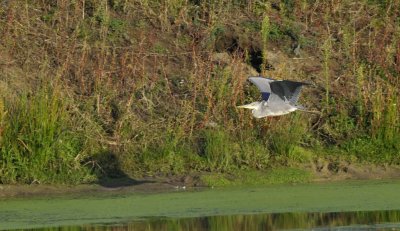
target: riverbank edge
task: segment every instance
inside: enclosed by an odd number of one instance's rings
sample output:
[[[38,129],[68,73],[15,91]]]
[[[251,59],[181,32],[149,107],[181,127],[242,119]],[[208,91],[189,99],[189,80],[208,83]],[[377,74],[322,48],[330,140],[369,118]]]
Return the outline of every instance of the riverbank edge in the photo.
[[[346,166],[341,166],[334,169],[330,166],[301,166],[286,168],[278,168],[267,172],[259,171],[242,171],[230,174],[212,173],[205,172],[163,177],[147,177],[139,179],[125,178],[114,178],[104,179],[98,182],[87,184],[74,185],[60,184],[22,184],[10,185],[0,184],[0,199],[55,196],[74,195],[114,192],[125,193],[123,192],[154,193],[194,189],[220,187],[260,186],[282,184],[287,184],[308,183],[338,181],[359,180],[379,180],[400,179],[400,165],[350,164]]]

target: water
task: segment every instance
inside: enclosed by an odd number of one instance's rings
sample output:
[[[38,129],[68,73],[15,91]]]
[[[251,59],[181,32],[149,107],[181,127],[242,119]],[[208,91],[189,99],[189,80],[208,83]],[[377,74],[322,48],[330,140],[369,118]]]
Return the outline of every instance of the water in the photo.
[[[132,192],[58,197],[36,198],[21,198],[0,200],[0,229],[13,229],[80,230],[230,230],[296,230],[300,229],[327,230],[400,230],[400,181],[356,181],[341,183],[290,185],[268,186],[263,187],[211,189],[196,191],[181,191],[158,193],[142,193]]]
[[[73,230],[123,230],[148,231],[169,230],[224,231],[269,230],[341,230],[400,230],[400,211],[370,211],[368,212],[348,212],[326,213],[292,213],[270,214],[234,215],[193,218],[168,219],[164,218],[151,219],[146,220],[120,224],[88,225],[84,226],[64,227],[64,229]]]
[[[366,212],[346,212],[324,213],[291,213],[269,214],[234,215],[188,218],[178,218],[174,219],[160,218],[150,218],[140,221],[115,224],[103,224],[59,227],[47,228],[44,230],[96,230],[100,231],[113,230],[155,231],[164,230],[171,230],[220,231],[272,230],[371,230],[400,230],[400,211],[370,211]],[[41,229],[32,229],[35,230],[43,230]]]

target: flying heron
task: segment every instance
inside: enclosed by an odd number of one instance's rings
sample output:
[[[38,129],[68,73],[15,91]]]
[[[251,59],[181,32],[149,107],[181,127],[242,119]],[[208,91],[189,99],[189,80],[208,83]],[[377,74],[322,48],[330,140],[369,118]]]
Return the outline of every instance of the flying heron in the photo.
[[[276,80],[268,78],[258,77],[249,77],[250,81],[257,86],[260,91],[262,96],[262,100],[251,103],[246,105],[238,106],[238,108],[243,108],[252,109],[252,115],[256,118],[260,118],[272,116],[277,116],[284,115],[297,110],[305,110],[302,106],[297,104],[300,92],[303,85],[309,85],[308,83],[291,81],[287,80]]]

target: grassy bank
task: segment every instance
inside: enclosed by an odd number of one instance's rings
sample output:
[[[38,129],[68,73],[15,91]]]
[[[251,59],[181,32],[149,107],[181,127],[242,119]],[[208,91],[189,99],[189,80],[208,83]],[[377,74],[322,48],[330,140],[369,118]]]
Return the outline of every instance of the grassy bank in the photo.
[[[6,1],[0,9],[0,183],[73,183],[92,182],[101,177],[179,175],[195,173],[239,173],[245,171],[267,172],[276,168],[296,167],[322,160],[330,162],[400,164],[399,74],[400,70],[400,5],[399,1],[345,0],[332,2],[304,0],[282,1],[215,1],[207,2],[174,0],[154,1],[135,0],[131,1],[64,1]],[[259,98],[258,90],[246,82],[247,76],[259,74],[279,79],[288,79],[311,82],[314,86],[306,88],[301,98],[303,105],[321,114],[307,114],[298,112],[279,118],[255,120],[248,111],[238,110],[236,106]]]

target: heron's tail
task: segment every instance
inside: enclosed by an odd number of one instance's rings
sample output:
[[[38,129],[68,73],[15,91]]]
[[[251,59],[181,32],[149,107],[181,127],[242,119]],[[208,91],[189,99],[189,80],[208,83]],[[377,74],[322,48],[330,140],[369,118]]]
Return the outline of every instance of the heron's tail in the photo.
[[[303,106],[301,105],[296,105],[294,106],[298,109],[297,110],[309,113],[318,114],[319,114],[321,113],[317,111],[313,111],[309,110]]]

